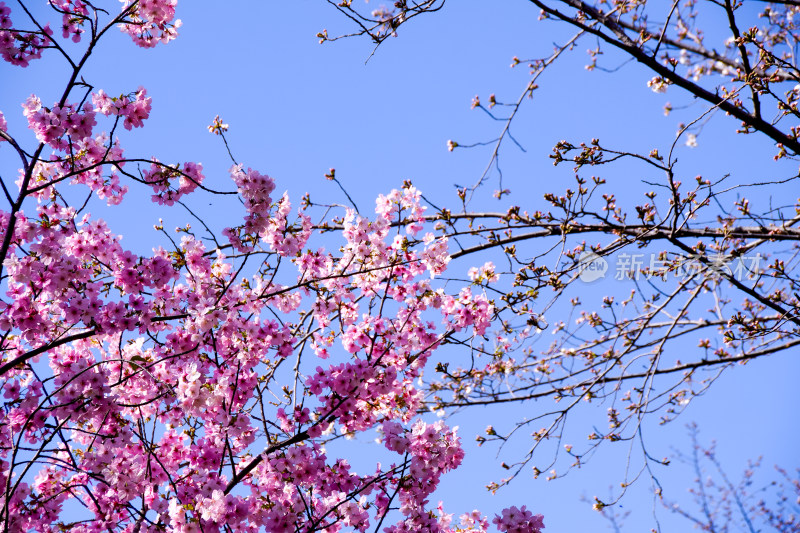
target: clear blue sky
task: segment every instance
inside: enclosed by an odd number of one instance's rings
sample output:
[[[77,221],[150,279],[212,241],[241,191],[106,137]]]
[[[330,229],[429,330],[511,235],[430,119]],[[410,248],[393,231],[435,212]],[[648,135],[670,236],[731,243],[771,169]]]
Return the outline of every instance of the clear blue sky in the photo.
[[[373,47],[367,40],[355,39],[319,45],[314,34],[326,27],[331,34],[348,27],[342,17],[322,0],[225,2],[181,1],[177,8],[184,25],[176,42],[147,51],[137,49],[115,32],[87,68],[86,80],[114,95],[144,85],[153,99],[153,113],[145,129],[122,137],[129,155],[156,156],[165,161],[202,161],[209,183],[228,189],[228,160],[220,141],[205,129],[217,113],[231,126],[228,139],[238,160],[276,178],[278,191],[286,189],[297,202],[306,190],[318,198],[345,200],[323,176],[331,166],[364,211],[371,209],[375,196],[411,179],[427,196],[441,204],[454,204],[453,184],[472,184],[489,160],[486,149],[446,151],[448,138],[467,143],[492,139],[500,129],[479,111],[470,111],[471,96],[496,93],[499,99],[514,100],[528,81],[525,66],[510,70],[511,57],[542,57],[570,34],[560,26],[537,22],[537,12],[527,2],[463,0],[449,3],[443,11],[403,27],[400,38],[388,40],[366,64]],[[650,76],[633,65],[613,74],[583,71],[590,42],[583,42],[560,66],[540,79],[541,89],[518,117],[514,131],[526,154],[507,144],[502,161],[506,184],[514,196],[497,204],[482,198],[476,205],[501,209],[510,201],[530,210],[541,208],[541,193],[572,185],[569,169],[554,168],[547,156],[557,140],[607,139],[612,146],[646,151],[668,147],[680,119],[664,117],[661,108],[666,99],[677,105],[692,101],[674,90],[665,96],[653,94],[645,85]],[[653,456],[670,456],[672,447],[689,449],[683,424],[697,420],[705,439],[716,438],[728,472],[736,478],[748,459],[763,455],[765,465],[796,466],[798,352],[755,362],[727,374],[678,421],[664,428],[650,427]],[[468,457],[461,470],[448,476],[437,496],[445,501],[447,511],[457,514],[477,508],[490,513],[514,503],[544,514],[548,532],[599,531],[607,526],[579,497],[607,496],[609,486],[619,484],[625,459],[616,450],[596,457],[587,467],[553,483],[524,476],[492,498],[482,486],[505,473],[494,459],[495,448],[475,449],[474,436],[490,423],[499,425],[540,409],[542,403],[520,407],[471,411],[471,417],[457,417]],[[734,123],[719,116],[705,128],[697,150],[682,149],[681,167],[689,179],[698,174],[718,177],[730,171],[739,183],[787,172],[785,167],[767,167],[769,144],[733,136]],[[24,129],[19,104],[34,91],[49,105],[60,93],[63,82],[56,63],[43,59],[24,71],[3,67],[0,104],[12,131]],[[130,212],[106,214],[113,222],[129,224],[126,245],[149,247],[152,225],[161,214],[153,208],[132,218]],[[626,531],[642,531],[651,526],[651,499],[646,481],[633,487],[623,505],[632,512]],[[649,175],[640,167],[620,166],[603,175],[624,189]],[[676,467],[661,474],[675,500],[680,499],[692,473]],[[5,178],[12,172],[9,150],[0,150],[0,171]],[[224,225],[225,212],[210,207],[208,215]],[[671,520],[662,509],[664,531],[684,531],[669,526]],[[455,263],[452,268],[466,272],[468,263]],[[490,196],[494,181],[481,194]]]

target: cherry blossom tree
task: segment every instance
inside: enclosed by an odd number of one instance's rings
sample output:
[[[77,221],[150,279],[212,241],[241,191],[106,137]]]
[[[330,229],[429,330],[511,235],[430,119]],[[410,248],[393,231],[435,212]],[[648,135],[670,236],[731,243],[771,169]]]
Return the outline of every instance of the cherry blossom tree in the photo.
[[[21,106],[35,142],[10,129],[0,113],[0,152],[16,157],[20,171],[14,185],[4,175],[0,181],[7,204],[0,213],[2,281],[0,329],[0,387],[4,395],[0,423],[0,520],[4,532],[41,531],[242,531],[301,532],[375,529],[389,532],[488,531],[535,533],[544,528],[542,516],[514,505],[492,518],[475,511],[456,518],[429,500],[443,474],[459,466],[464,454],[455,428],[419,416],[425,393],[418,383],[432,354],[446,342],[468,343],[489,333],[497,311],[482,285],[494,278],[491,264],[475,271],[482,283],[441,284],[451,256],[447,235],[437,234],[417,189],[409,183],[378,198],[372,214],[277,195],[272,177],[233,161],[227,190],[210,188],[199,163],[172,164],[127,154],[119,133],[143,129],[151,113],[151,98],[143,87],[111,95],[84,77],[85,64],[110,32],[123,31],[138,47],[156,48],[178,38],[177,0],[123,1],[116,11],[87,0],[49,0],[47,12],[26,2],[0,3],[0,51],[9,72],[51,53],[69,66],[58,101],[44,101],[34,92]],[[162,244],[144,256],[122,246],[121,234],[88,209],[140,209],[125,200],[132,188],[146,188],[160,209],[184,208],[187,220],[204,228],[199,233],[188,223],[178,228],[179,239],[161,223]],[[360,433],[377,436],[385,454],[371,471],[357,473],[345,457],[329,454],[327,443]],[[183,203],[187,195],[222,195],[240,200],[240,222],[221,229]],[[228,126],[217,116],[208,129],[223,139]]]
[[[488,275],[476,271],[474,282],[494,288],[495,313],[500,325],[498,342],[471,346],[473,360],[437,366],[438,377],[429,381],[426,400],[429,408],[451,412],[486,405],[523,406],[517,423],[489,426],[478,442],[504,446],[512,440],[528,446],[521,455],[502,457],[510,475],[491,486],[498,489],[523,472],[552,479],[587,463],[599,446],[610,443],[627,447],[629,460],[621,481],[622,493],[639,477],[650,478],[657,496],[662,489],[652,468],[669,461],[652,455],[645,437],[651,420],[665,424],[680,414],[725,371],[759,359],[795,355],[800,338],[798,154],[800,80],[797,53],[800,36],[800,2],[597,0],[531,0],[519,3],[519,10],[531,9],[564,36],[547,54],[524,60],[514,56],[511,66],[531,73],[515,98],[497,94],[475,97],[471,105],[500,123],[499,133],[485,140],[453,139],[447,143],[448,150],[488,149],[488,163],[476,172],[472,184],[459,189],[460,205],[437,210],[441,231],[461,246],[451,258],[492,252],[496,266]],[[572,183],[563,189],[551,184],[541,198],[517,197],[504,186],[501,157],[520,146],[514,133],[520,131],[519,110],[539,103],[540,85],[565,83],[564,56],[588,48],[587,70],[614,77],[623,92],[653,91],[680,103],[662,100],[664,114],[676,118],[677,132],[664,144],[649,123],[628,137],[652,139],[652,148],[642,152],[624,148],[633,140],[557,139],[550,157],[557,167],[571,167]],[[319,32],[322,43],[352,36],[370,39],[377,49],[393,36],[402,39],[405,25],[432,12],[446,18],[446,1],[396,2],[382,9],[366,2],[328,2],[344,15],[348,30]],[[691,150],[702,150],[706,126],[713,120],[733,135],[745,138],[767,178],[737,175],[721,158],[709,176],[677,160]],[[596,417],[598,403],[605,419],[578,429],[587,439],[580,443],[565,439],[579,411]],[[475,194],[492,185],[498,198],[512,198],[499,210],[474,210]],[[785,506],[776,505],[774,523],[792,523]],[[604,277],[618,282],[607,290],[590,284]],[[590,104],[546,101],[546,105],[582,106],[590,116]],[[616,497],[593,500],[601,511]],[[554,334],[549,341],[529,328]]]
[[[3,178],[2,263],[0,474],[3,530],[242,531],[486,531],[537,532],[544,519],[519,503],[490,518],[477,511],[454,518],[430,500],[443,474],[457,467],[464,456],[456,430],[422,413],[448,413],[485,405],[521,405],[527,413],[516,422],[489,425],[479,444],[526,443],[523,454],[502,459],[509,476],[489,486],[496,491],[524,471],[552,479],[588,462],[600,445],[627,446],[629,457],[621,492],[642,476],[661,494],[654,467],[667,461],[653,456],[646,437],[651,421],[671,421],[729,368],[791,352],[799,342],[797,153],[798,131],[797,3],[532,0],[523,4],[569,33],[545,56],[511,61],[531,73],[515,99],[493,94],[473,99],[472,106],[501,123],[500,133],[487,140],[450,140],[450,151],[489,147],[489,161],[451,207],[431,205],[411,183],[378,198],[371,212],[277,194],[274,179],[231,158],[230,187],[212,187],[199,163],[174,164],[126,153],[123,136],[140,132],[152,112],[146,87],[111,95],[84,77],[86,63],[111,32],[122,31],[141,48],[156,48],[179,37],[176,0],[126,1],[112,9],[84,0],[49,1],[47,14],[25,2],[0,3],[0,52],[10,73],[49,53],[69,67],[60,97],[51,103],[35,93],[22,104],[35,143],[9,128],[0,112],[0,150],[19,161],[16,187]],[[517,198],[505,188],[500,160],[516,143],[519,110],[537,100],[539,86],[569,52],[589,45],[588,70],[613,72],[630,61],[647,74],[636,89],[688,99],[687,106],[663,101],[664,112],[679,122],[670,142],[640,153],[600,139],[553,140],[552,162],[572,169],[573,184],[535,199]],[[713,119],[754,143],[753,157],[763,157],[769,179],[730,179],[726,167],[707,177],[678,161],[678,154],[704,145],[704,127]],[[390,6],[327,0],[352,28],[340,34],[319,32],[321,42],[363,35],[378,47],[417,17],[446,10],[444,0],[400,1]],[[127,197],[131,188],[148,189],[158,208],[186,213],[177,235],[160,223],[161,246],[146,254],[122,247],[121,234],[89,211],[137,209]],[[240,221],[223,228],[184,202],[187,196],[207,195],[239,203]],[[369,473],[357,472],[348,462],[346,438],[359,434],[379,439],[384,457]],[[603,420],[583,432],[583,442],[567,440],[578,411],[596,416],[600,404]],[[789,524],[791,506],[758,506],[770,524]],[[629,283],[626,291],[603,294],[592,282],[607,275]],[[477,210],[475,201],[494,183],[503,208]],[[462,257],[476,266],[464,280],[447,266]],[[227,125],[218,116],[208,128],[227,146]],[[647,178],[634,182],[623,174],[636,165]],[[592,503],[604,512],[617,496]]]

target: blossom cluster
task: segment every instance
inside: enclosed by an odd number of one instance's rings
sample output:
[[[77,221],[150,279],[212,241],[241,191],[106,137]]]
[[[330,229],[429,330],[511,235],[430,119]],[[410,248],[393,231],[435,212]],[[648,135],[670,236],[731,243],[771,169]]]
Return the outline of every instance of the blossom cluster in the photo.
[[[118,97],[111,97],[101,90],[92,95],[92,100],[97,112],[109,117],[109,115],[123,117],[123,127],[128,130],[141,127],[143,126],[143,121],[147,119],[151,111],[151,98],[147,96],[147,90],[141,87],[134,93],[127,95],[121,95]]]
[[[481,267],[471,267],[468,272],[468,275],[471,281],[476,282],[480,282],[484,281],[489,282],[495,282],[499,280],[499,276],[496,272],[496,267],[491,261],[486,263]]]
[[[14,30],[10,16],[11,10],[4,2],[0,2],[0,56],[3,60],[16,66],[27,67],[31,61],[40,58],[43,49],[51,45],[50,37],[54,34],[52,30],[47,24],[41,30],[31,31],[22,31]]]
[[[413,235],[419,232],[422,228],[423,217],[425,209],[421,204],[421,192],[412,185],[408,185],[400,190],[395,190],[387,195],[380,195],[376,201],[376,213],[388,221],[408,219],[409,223],[405,227],[406,232]]]
[[[70,143],[66,151],[70,154],[47,162],[37,161],[32,173],[37,186],[30,195],[40,200],[47,198],[53,193],[54,185],[67,177],[71,178],[70,183],[85,185],[101,199],[105,200],[110,205],[117,205],[121,202],[129,187],[121,184],[119,174],[125,165],[123,157],[124,152],[117,141],[111,142],[107,135],[101,134],[78,141]],[[112,168],[106,169],[102,163],[109,160],[117,162]],[[17,184],[21,186],[26,176],[22,172]]]
[[[419,420],[404,435],[398,425],[393,423],[383,425],[387,437],[386,444],[388,448],[399,453],[406,453],[410,457],[409,476],[400,483],[399,494],[401,504],[400,511],[406,517],[396,524],[386,529],[386,533],[399,533],[407,531],[423,531],[438,532],[447,530],[440,527],[440,521],[425,509],[427,498],[437,487],[442,474],[459,466],[464,456],[456,430],[448,428],[441,420],[431,425]]]
[[[38,140],[62,151],[68,147],[68,140],[63,138],[66,135],[76,142],[84,140],[92,135],[93,128],[97,123],[95,119],[95,112],[91,104],[87,103],[80,107],[75,104],[68,104],[60,105],[56,103],[51,108],[43,107],[40,99],[32,94],[23,105],[23,112],[28,122],[29,126],[35,133]]]
[[[181,20],[175,20],[175,9],[177,0],[124,0],[124,9],[128,11],[128,18],[131,22],[126,22],[119,25],[122,32],[128,34],[136,45],[145,48],[154,48],[158,43],[166,44],[177,37],[177,30],[181,25]]]
[[[274,180],[270,177],[250,168],[245,172],[241,165],[235,165],[230,172],[247,212],[242,225],[224,228],[223,233],[236,251],[251,251],[258,242],[268,245],[271,251],[285,257],[293,258],[298,255],[311,237],[312,229],[311,219],[303,212],[298,213],[296,221],[290,222],[289,218],[292,211],[291,201],[286,193],[274,203],[270,196],[275,187]],[[282,288],[275,285],[275,289],[278,293]],[[285,298],[280,301],[286,302]]]
[[[192,192],[201,184],[204,179],[202,172],[202,163],[185,162],[182,169],[179,165],[173,167],[154,161],[149,169],[144,172],[142,177],[143,181],[151,186],[155,192],[152,196],[152,201],[157,204],[171,206],[183,196]],[[177,185],[172,184],[177,180]]]
[[[521,509],[514,506],[503,510],[501,516],[496,517],[492,522],[497,525],[499,531],[510,533],[540,533],[541,529],[544,529],[543,519],[543,515],[535,515],[523,505]]]
[[[87,5],[81,0],[50,0],[50,5],[55,9],[62,13],[62,37],[71,39],[75,43],[79,43],[84,32],[84,23],[88,20],[89,12]]]

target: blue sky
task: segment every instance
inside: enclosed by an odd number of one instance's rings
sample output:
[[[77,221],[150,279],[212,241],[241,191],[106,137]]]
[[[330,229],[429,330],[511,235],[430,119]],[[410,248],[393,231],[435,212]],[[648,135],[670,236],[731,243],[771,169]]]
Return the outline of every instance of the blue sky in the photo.
[[[278,191],[286,189],[297,202],[306,190],[318,199],[346,201],[324,175],[331,166],[363,211],[370,211],[376,195],[400,186],[408,178],[439,205],[455,204],[453,184],[474,184],[488,161],[486,149],[446,151],[449,138],[465,144],[494,138],[499,126],[469,104],[474,95],[512,101],[528,83],[525,65],[510,70],[511,57],[543,57],[571,35],[564,27],[536,21],[537,12],[522,0],[486,2],[462,0],[402,28],[400,38],[387,40],[365,65],[373,47],[368,40],[352,39],[319,45],[314,34],[326,27],[331,35],[347,28],[346,21],[322,0],[221,3],[198,0],[177,5],[183,24],[178,40],[154,50],[138,50],[116,32],[87,67],[87,80],[111,94],[130,91],[142,84],[153,98],[153,113],[144,130],[122,136],[128,155],[156,156],[165,161],[202,161],[210,184],[229,189],[228,159],[220,142],[205,129],[217,113],[231,126],[228,139],[238,161],[275,177]],[[650,75],[631,64],[615,74],[585,72],[587,42],[582,42],[560,65],[540,78],[540,89],[517,118],[513,131],[526,153],[506,144],[502,157],[505,185],[512,190],[511,200],[492,201],[493,181],[480,192],[474,206],[501,210],[511,201],[529,210],[541,208],[541,193],[573,185],[568,168],[554,168],[547,156],[558,139],[578,141],[599,137],[613,147],[645,151],[668,148],[680,120],[689,120],[703,109],[676,91],[657,96],[645,86]],[[664,428],[649,426],[655,457],[671,455],[671,447],[689,449],[684,424],[697,420],[705,440],[718,439],[721,458],[735,478],[748,460],[763,454],[767,471],[774,464],[796,467],[797,399],[793,377],[800,368],[796,352],[761,360],[729,372],[676,422]],[[437,496],[445,501],[447,511],[458,513],[478,508],[491,513],[513,503],[544,513],[548,531],[604,530],[605,524],[579,497],[607,496],[609,486],[619,484],[625,457],[616,449],[604,451],[585,468],[553,483],[524,476],[492,498],[482,486],[504,475],[491,447],[476,450],[473,438],[487,425],[508,422],[538,408],[537,404],[514,408],[487,408],[456,417],[468,455],[463,468],[447,477]],[[734,122],[716,116],[699,137],[699,149],[680,148],[681,169],[690,179],[696,174],[718,177],[731,171],[736,182],[788,175],[797,170],[771,164],[769,143],[733,136]],[[19,104],[34,91],[48,104],[60,95],[62,78],[57,62],[45,59],[24,70],[1,67],[0,104],[12,131],[24,130]],[[114,222],[127,225],[126,245],[148,248],[154,235],[151,228],[162,212],[147,208],[132,216],[130,211],[102,213]],[[646,480],[631,488],[623,509],[634,511],[626,531],[641,531],[651,527],[651,498]],[[601,169],[620,196],[655,175],[644,167],[623,165]],[[678,500],[693,474],[676,466],[660,474]],[[682,117],[664,117],[661,108],[666,101],[693,106]],[[203,202],[196,205],[222,226],[226,212]],[[13,172],[8,150],[0,152],[0,171],[4,177]],[[452,265],[455,273],[465,273],[470,264],[462,261]],[[665,518],[664,531],[683,531]],[[352,443],[354,450],[369,445]]]

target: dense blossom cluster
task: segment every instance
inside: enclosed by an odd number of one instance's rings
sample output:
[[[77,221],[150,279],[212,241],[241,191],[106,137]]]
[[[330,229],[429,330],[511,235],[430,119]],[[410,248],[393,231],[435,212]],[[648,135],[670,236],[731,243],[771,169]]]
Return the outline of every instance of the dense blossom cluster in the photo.
[[[0,300],[0,391],[0,520],[11,532],[32,531],[267,531],[273,533],[356,530],[382,525],[387,532],[486,531],[490,520],[476,512],[463,516],[457,528],[439,507],[439,516],[428,505],[442,475],[458,466],[464,456],[455,429],[419,419],[422,395],[417,385],[432,354],[450,334],[483,335],[493,317],[494,306],[477,286],[452,294],[434,284],[449,262],[447,239],[426,232],[420,193],[411,184],[378,198],[374,217],[347,211],[341,219],[340,236],[320,239],[305,208],[294,210],[287,194],[274,199],[275,181],[270,177],[237,164],[229,171],[245,212],[242,224],[222,230],[229,242],[200,238],[182,227],[182,237],[143,256],[126,247],[106,222],[68,204],[68,188],[79,183],[110,205],[121,204],[127,191],[120,178],[152,188],[155,204],[171,205],[203,186],[202,164],[189,162],[171,165],[127,160],[113,132],[120,120],[127,130],[144,126],[152,104],[144,89],[114,98],[99,89],[86,93],[81,103],[68,103],[74,79],[62,100],[47,108],[34,94],[23,105],[23,112],[40,145],[33,159],[21,157],[19,205],[2,212],[4,297]],[[122,13],[111,20],[146,48],[175,38],[175,0],[125,2]],[[329,457],[324,445],[327,435],[349,435],[379,429],[394,463],[357,474],[344,458]],[[63,19],[63,37],[79,43],[100,11],[80,0],[50,2]],[[523,525],[541,523],[512,507],[513,518],[498,517],[501,531],[538,532]],[[26,34],[10,32],[9,9],[0,2],[0,25],[13,44]],[[316,239],[339,247],[336,254],[309,247]],[[24,47],[8,55],[23,66],[22,55]],[[494,270],[485,265],[480,275],[490,280]],[[112,134],[95,132],[99,119]],[[46,159],[38,156],[48,146],[52,151]],[[0,130],[7,131],[4,116],[0,113]]]
[[[166,44],[177,37],[177,30],[181,25],[181,20],[175,20],[175,8],[178,0],[124,0],[124,9],[128,14],[128,22],[120,24],[120,28],[123,32],[128,34],[136,45],[145,48],[152,48],[161,43]]]
[[[247,211],[247,215],[243,224],[237,228],[226,228],[225,233],[232,245],[239,251],[243,251],[247,249],[246,243],[241,240],[244,235],[260,235],[267,227],[270,221],[269,215],[272,205],[271,193],[275,190],[274,180],[270,177],[250,168],[244,171],[242,165],[234,165],[229,171]],[[251,239],[250,245],[254,244]]]
[[[502,515],[495,518],[492,522],[497,525],[499,531],[510,533],[539,533],[544,527],[542,515],[535,515],[524,506],[520,510],[515,506],[503,510]]]
[[[80,142],[91,136],[93,128],[97,123],[95,119],[95,112],[91,104],[87,103],[79,108],[74,104],[67,104],[63,105],[55,104],[50,108],[43,107],[40,99],[32,94],[23,105],[23,112],[28,121],[29,126],[35,133],[37,138],[40,142],[48,144],[54,148],[65,150],[69,145],[69,141]],[[69,136],[69,140],[65,139],[65,135]]]
[[[128,130],[136,128],[142,127],[143,123],[149,116],[151,109],[151,99],[144,88],[140,87],[137,91],[130,95],[124,95],[114,98],[107,95],[104,91],[100,90],[96,93],[92,95],[92,100],[95,106],[96,111],[106,116],[110,115],[123,117],[123,127]]]
[[[400,510],[406,518],[395,525],[387,529],[387,533],[399,533],[407,531],[429,531],[435,533],[448,530],[436,516],[426,510],[427,498],[436,488],[442,474],[459,466],[463,458],[463,453],[456,432],[447,427],[440,421],[432,425],[418,420],[403,437],[400,429],[397,424],[388,424],[384,426],[387,433],[387,448],[400,453],[405,453],[411,458],[407,477],[401,480],[399,495],[401,505]]]
[[[11,10],[4,2],[0,2],[0,57],[13,65],[27,67],[32,60],[40,58],[44,48],[50,46],[50,38],[54,33],[49,25],[44,25],[41,30],[22,31],[14,29],[10,16]]]
[[[22,169],[17,184],[22,187],[26,180],[33,180],[27,193],[41,201],[53,194],[53,185],[70,177],[72,183],[84,184],[111,205],[120,203],[128,187],[120,184],[119,173],[124,167],[123,151],[116,140],[112,141],[104,132],[92,137],[94,128],[97,124],[96,113],[107,114],[102,107],[94,108],[88,102],[79,107],[75,104],[55,104],[50,108],[44,107],[37,95],[31,95],[23,105],[23,113],[39,141],[47,144],[56,150],[50,161],[38,160],[27,173]],[[134,117],[130,124],[140,124],[149,114],[137,111],[138,105],[118,107],[125,116],[125,125],[129,124],[129,117]],[[104,101],[104,93],[100,91],[93,96],[96,101]],[[149,98],[136,101],[144,102],[149,113]],[[138,95],[146,94],[144,90],[140,90]],[[5,119],[0,125],[5,128]]]

